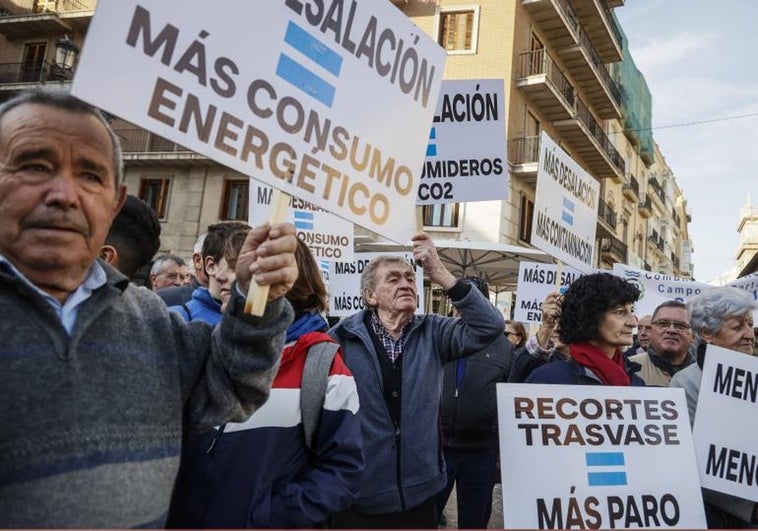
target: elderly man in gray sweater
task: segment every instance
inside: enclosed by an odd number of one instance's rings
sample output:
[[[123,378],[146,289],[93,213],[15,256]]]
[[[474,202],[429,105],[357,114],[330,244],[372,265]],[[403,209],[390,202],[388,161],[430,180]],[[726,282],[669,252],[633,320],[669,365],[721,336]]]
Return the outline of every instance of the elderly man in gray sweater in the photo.
[[[0,524],[9,527],[158,527],[164,524],[177,471],[183,430],[207,430],[228,420],[243,421],[266,400],[292,312],[283,296],[297,277],[294,228],[290,225],[264,226],[249,233],[237,265],[238,288],[226,315],[215,329],[202,322],[185,323],[178,314],[170,314],[157,295],[129,284],[128,279],[96,258],[125,196],[119,141],[98,111],[66,94],[35,91],[21,94],[0,106],[0,337],[0,388],[2,395],[0,417]],[[259,284],[271,286],[263,317],[244,315],[244,297],[253,274]]]

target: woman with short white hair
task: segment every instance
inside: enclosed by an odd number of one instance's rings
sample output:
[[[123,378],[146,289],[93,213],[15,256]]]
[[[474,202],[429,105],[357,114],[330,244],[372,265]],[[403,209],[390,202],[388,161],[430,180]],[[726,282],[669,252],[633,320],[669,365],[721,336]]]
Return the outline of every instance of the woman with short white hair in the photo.
[[[753,313],[758,307],[758,303],[747,292],[731,287],[719,287],[709,289],[689,300],[687,307],[695,340],[697,355],[697,363],[691,365],[674,375],[669,386],[684,388],[691,424],[694,422],[702,374],[702,369],[707,345],[709,344],[751,355],[755,344]],[[752,527],[758,523],[758,504],[751,501],[707,489],[703,489],[707,522],[709,528],[725,528]]]

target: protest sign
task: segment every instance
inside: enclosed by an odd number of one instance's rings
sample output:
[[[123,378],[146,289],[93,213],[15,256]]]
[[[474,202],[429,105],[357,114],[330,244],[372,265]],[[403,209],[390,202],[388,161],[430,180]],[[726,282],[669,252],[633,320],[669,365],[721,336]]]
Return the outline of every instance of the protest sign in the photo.
[[[543,131],[540,136],[540,147],[531,241],[534,246],[550,254],[557,259],[585,273],[591,273],[594,269],[593,264],[599,195],[599,182],[584,170]]]
[[[418,204],[430,204],[507,199],[509,194],[509,184],[506,151],[506,132],[504,87],[502,79],[466,80],[447,80],[443,81],[426,152],[426,158],[418,190]]]
[[[519,262],[519,273],[514,314],[514,320],[523,322],[536,323],[541,323],[541,306],[546,297],[552,292],[556,290],[556,277],[557,269],[556,265],[532,262]],[[561,272],[561,277],[558,283],[559,287],[567,286],[583,274],[578,270],[564,266]]]
[[[497,388],[504,525],[505,529],[654,528],[706,528],[698,474],[684,394],[681,389],[525,384],[498,384]]]
[[[667,300],[676,300],[685,303],[692,297],[711,287],[710,285],[680,278],[670,275],[632,268],[623,264],[614,264],[612,272],[616,275],[638,286],[641,292],[641,297],[635,304],[635,312],[637,316],[651,315],[656,307]]]
[[[356,253],[353,262],[329,262],[329,315],[336,317],[347,317],[365,308],[361,294],[360,285],[360,278],[366,265],[375,257],[391,254],[402,258],[408,262],[414,269],[416,276],[417,304],[416,314],[424,314],[423,293],[423,269],[414,262],[412,252],[405,252],[401,253]]]
[[[758,358],[708,344],[703,368],[693,432],[702,486],[715,490],[758,502],[758,456],[755,439],[755,427],[758,423]]]
[[[406,241],[415,230],[416,193],[444,66],[446,52],[391,3],[332,0],[311,4],[299,0],[243,2],[216,0],[212,6],[201,0],[184,0],[179,10],[176,3],[159,0],[123,0],[100,3],[91,23],[72,87],[73,95],[237,171],[318,206],[398,242]]]
[[[758,300],[758,273],[754,273],[737,279],[726,285],[740,289],[749,293],[754,300]],[[755,322],[758,322],[758,310],[753,311],[753,318]]]
[[[287,214],[287,220],[295,225],[297,235],[309,248],[317,261],[348,261],[353,259],[354,251],[354,239],[353,224],[297,197],[291,197]],[[249,204],[253,206],[249,210],[249,222],[253,227],[267,220],[267,208],[271,201],[273,189],[254,180],[250,181]]]

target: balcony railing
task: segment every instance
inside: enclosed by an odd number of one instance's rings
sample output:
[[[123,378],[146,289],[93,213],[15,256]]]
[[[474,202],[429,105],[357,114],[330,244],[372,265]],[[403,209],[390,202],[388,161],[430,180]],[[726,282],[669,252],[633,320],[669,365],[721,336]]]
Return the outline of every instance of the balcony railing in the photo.
[[[508,143],[509,161],[513,164],[519,164],[536,163],[539,159],[539,136],[533,136],[529,137],[522,137],[510,140]]]
[[[562,95],[569,106],[573,107],[575,102],[575,92],[574,88],[558,67],[555,62],[545,49],[520,53],[520,78],[524,78],[541,75],[545,75]]]
[[[616,24],[606,0],[599,0],[605,14],[605,17],[607,21],[609,26],[615,37],[617,42],[622,49],[623,47],[623,37],[619,29]]]
[[[602,220],[613,229],[615,230],[617,222],[616,218],[616,214],[614,210],[601,198],[599,201],[598,218]]]
[[[189,152],[189,150],[171,141],[143,129],[137,128],[125,128],[121,129],[114,129],[121,141],[122,151],[125,153],[141,153],[148,152],[152,153],[161,152]]]
[[[5,16],[18,16],[39,15],[53,13],[61,14],[70,13],[94,11],[97,4],[97,0],[60,0],[52,1],[30,0],[0,0],[0,17]]]
[[[626,262],[628,247],[625,243],[617,238],[612,237],[610,238],[602,238],[600,248],[603,253],[610,253],[620,258],[622,262]]]
[[[606,88],[608,89],[615,102],[619,105],[621,104],[621,96],[619,87],[611,77],[603,61],[597,51],[591,40],[580,25],[578,31],[581,44],[587,52],[599,75]]]
[[[557,0],[556,3],[566,17],[574,31],[576,32],[580,29],[579,19],[578,15],[573,7],[568,0]]]
[[[639,197],[639,185],[637,179],[632,175],[630,175],[628,180],[623,184],[623,189],[627,190],[631,190],[635,196]]]
[[[672,209],[672,215],[674,222],[676,226],[680,226],[681,220],[680,216],[677,213],[675,209]]]
[[[596,140],[614,165],[619,170],[621,174],[625,174],[625,162],[621,156],[615,148],[602,128],[593,117],[588,108],[580,98],[577,98],[576,106],[577,116],[585,125],[592,135]]]
[[[48,81],[63,81],[71,79],[73,71],[60,68],[55,64],[46,62],[39,64],[17,63],[0,63],[0,85],[24,83],[40,83]]]

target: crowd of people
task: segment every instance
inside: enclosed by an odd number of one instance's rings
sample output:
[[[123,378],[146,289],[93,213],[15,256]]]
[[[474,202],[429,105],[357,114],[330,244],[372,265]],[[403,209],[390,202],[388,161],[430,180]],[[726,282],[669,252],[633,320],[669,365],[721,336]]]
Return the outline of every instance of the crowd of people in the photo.
[[[488,285],[477,277],[456,278],[443,264],[430,237],[422,232],[413,237],[413,257],[430,281],[441,286],[453,307],[452,315],[418,315],[415,271],[404,259],[389,255],[374,258],[362,272],[360,290],[366,309],[328,326],[326,289],[317,263],[290,223],[252,227],[235,221],[213,224],[198,238],[189,261],[170,254],[154,256],[160,245],[160,224],[151,209],[124,190],[122,157],[117,137],[99,111],[62,92],[24,92],[0,106],[0,302],[4,303],[1,385],[5,399],[0,415],[0,524],[9,527],[93,527],[435,528],[455,486],[459,528],[487,528],[499,463],[496,385],[503,382],[619,386],[683,387],[693,422],[707,343],[752,355],[756,343],[752,313],[758,306],[744,291],[715,287],[687,301],[665,301],[648,316],[636,316],[637,286],[607,272],[581,276],[564,292],[552,292],[542,304],[542,324],[531,337],[522,323],[507,321],[490,301]],[[704,489],[704,501],[709,527],[750,527],[758,523],[758,506],[750,501]],[[251,280],[270,289],[262,317],[244,313],[245,299]],[[145,270],[146,287],[129,282]]]

